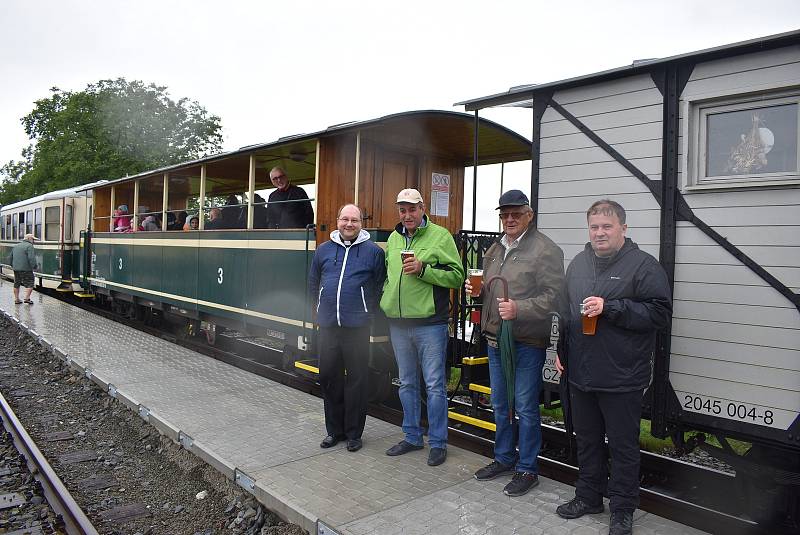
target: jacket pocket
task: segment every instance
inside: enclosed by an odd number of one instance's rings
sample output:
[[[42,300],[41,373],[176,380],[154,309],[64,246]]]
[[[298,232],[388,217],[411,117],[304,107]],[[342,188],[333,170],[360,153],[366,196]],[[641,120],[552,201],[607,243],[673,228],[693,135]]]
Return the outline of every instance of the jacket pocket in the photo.
[[[364,310],[365,313],[368,313],[368,310],[365,298],[365,294],[363,286],[361,286],[360,289],[361,293],[361,297]]]
[[[321,300],[322,294],[324,287],[322,286],[321,285],[319,290],[318,297],[318,301],[316,309],[316,310],[318,314],[319,310],[321,304]]]

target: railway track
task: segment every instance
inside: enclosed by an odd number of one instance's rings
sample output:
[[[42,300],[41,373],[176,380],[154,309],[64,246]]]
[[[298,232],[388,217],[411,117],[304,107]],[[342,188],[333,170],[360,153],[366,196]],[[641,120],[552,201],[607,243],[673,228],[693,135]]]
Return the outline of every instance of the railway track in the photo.
[[[98,533],[84,512],[78,505],[14,413],[4,396],[0,395],[0,407],[4,427],[13,440],[15,446],[24,458],[30,472],[40,484],[43,493],[49,505],[59,517],[67,533],[71,535],[94,535]]]
[[[763,535],[776,533],[736,514],[737,507],[730,499],[730,490],[735,483],[732,475],[698,465],[642,451],[642,464],[641,509],[707,532],[735,535]],[[213,347],[197,339],[176,336],[134,320],[120,317],[110,312],[80,303],[80,307],[147,333],[167,340],[263,377],[317,396],[321,396],[320,386],[314,382],[282,369],[282,351],[237,337],[219,336]],[[578,468],[569,463],[564,454],[567,443],[565,430],[543,424],[543,449],[538,461],[541,475],[573,486],[578,476]],[[490,458],[493,456],[493,442],[478,430],[466,425],[450,426],[449,440],[452,444]],[[399,426],[402,421],[402,411],[383,405],[370,405],[369,415]]]

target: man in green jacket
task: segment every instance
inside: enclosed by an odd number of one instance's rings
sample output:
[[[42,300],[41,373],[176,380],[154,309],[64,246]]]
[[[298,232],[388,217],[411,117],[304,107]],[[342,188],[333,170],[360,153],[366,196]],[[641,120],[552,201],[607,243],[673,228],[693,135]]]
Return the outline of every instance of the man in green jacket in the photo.
[[[19,300],[19,290],[20,286],[26,287],[24,303],[30,304],[34,304],[30,298],[34,284],[34,277],[33,272],[37,267],[34,249],[32,243],[37,238],[32,234],[26,234],[22,240],[11,249],[10,263],[14,272],[14,279],[13,292],[15,304],[20,304],[24,301]]]
[[[389,320],[391,341],[398,366],[400,382],[399,395],[404,411],[402,428],[406,438],[385,452],[390,456],[400,455],[423,448],[423,430],[420,424],[421,406],[419,368],[426,383],[428,427],[430,450],[427,463],[431,466],[441,465],[446,459],[448,416],[445,369],[445,356],[448,338],[449,305],[451,289],[459,288],[464,280],[464,272],[454,239],[446,229],[431,222],[425,214],[425,206],[420,192],[415,189],[404,189],[398,195],[397,200],[400,222],[388,239],[386,251],[387,277],[380,306]]]

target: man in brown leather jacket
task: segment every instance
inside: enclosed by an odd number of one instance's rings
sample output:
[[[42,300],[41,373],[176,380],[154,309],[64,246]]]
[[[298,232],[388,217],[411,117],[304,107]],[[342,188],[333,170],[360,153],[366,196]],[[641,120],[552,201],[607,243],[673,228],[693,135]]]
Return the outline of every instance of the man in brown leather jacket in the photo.
[[[537,456],[541,447],[539,400],[546,349],[548,347],[552,312],[557,309],[557,299],[564,280],[564,258],[562,250],[551,240],[536,229],[533,223],[534,213],[525,194],[518,190],[511,190],[501,195],[498,208],[504,231],[502,238],[489,248],[483,259],[484,282],[498,275],[508,280],[509,301],[502,300],[502,286],[499,282],[484,290],[481,328],[489,343],[489,359],[491,394],[496,426],[494,461],[474,474],[477,480],[491,480],[505,473],[514,472],[512,480],[505,486],[504,493],[509,496],[521,496],[538,484]],[[496,341],[502,320],[513,320],[513,336],[515,345],[516,367],[514,386],[514,408],[519,420],[518,429],[519,456],[515,446],[515,422],[510,421],[506,385]],[[471,285],[466,281],[467,292],[471,291]]]

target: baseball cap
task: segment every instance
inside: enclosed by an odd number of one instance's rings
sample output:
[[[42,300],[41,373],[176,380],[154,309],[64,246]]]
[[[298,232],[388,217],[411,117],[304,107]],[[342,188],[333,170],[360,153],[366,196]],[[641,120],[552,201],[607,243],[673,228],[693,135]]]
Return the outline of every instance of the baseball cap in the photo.
[[[35,241],[39,239],[34,236],[36,235],[30,234],[25,234],[23,239],[26,240],[33,240]]]
[[[409,188],[410,189],[404,189],[398,194],[396,204],[403,203],[415,204],[424,203],[422,196],[418,190]]]
[[[504,206],[526,206],[530,204],[528,197],[521,191],[516,189],[514,190],[510,190],[504,193],[500,196],[498,210]]]

